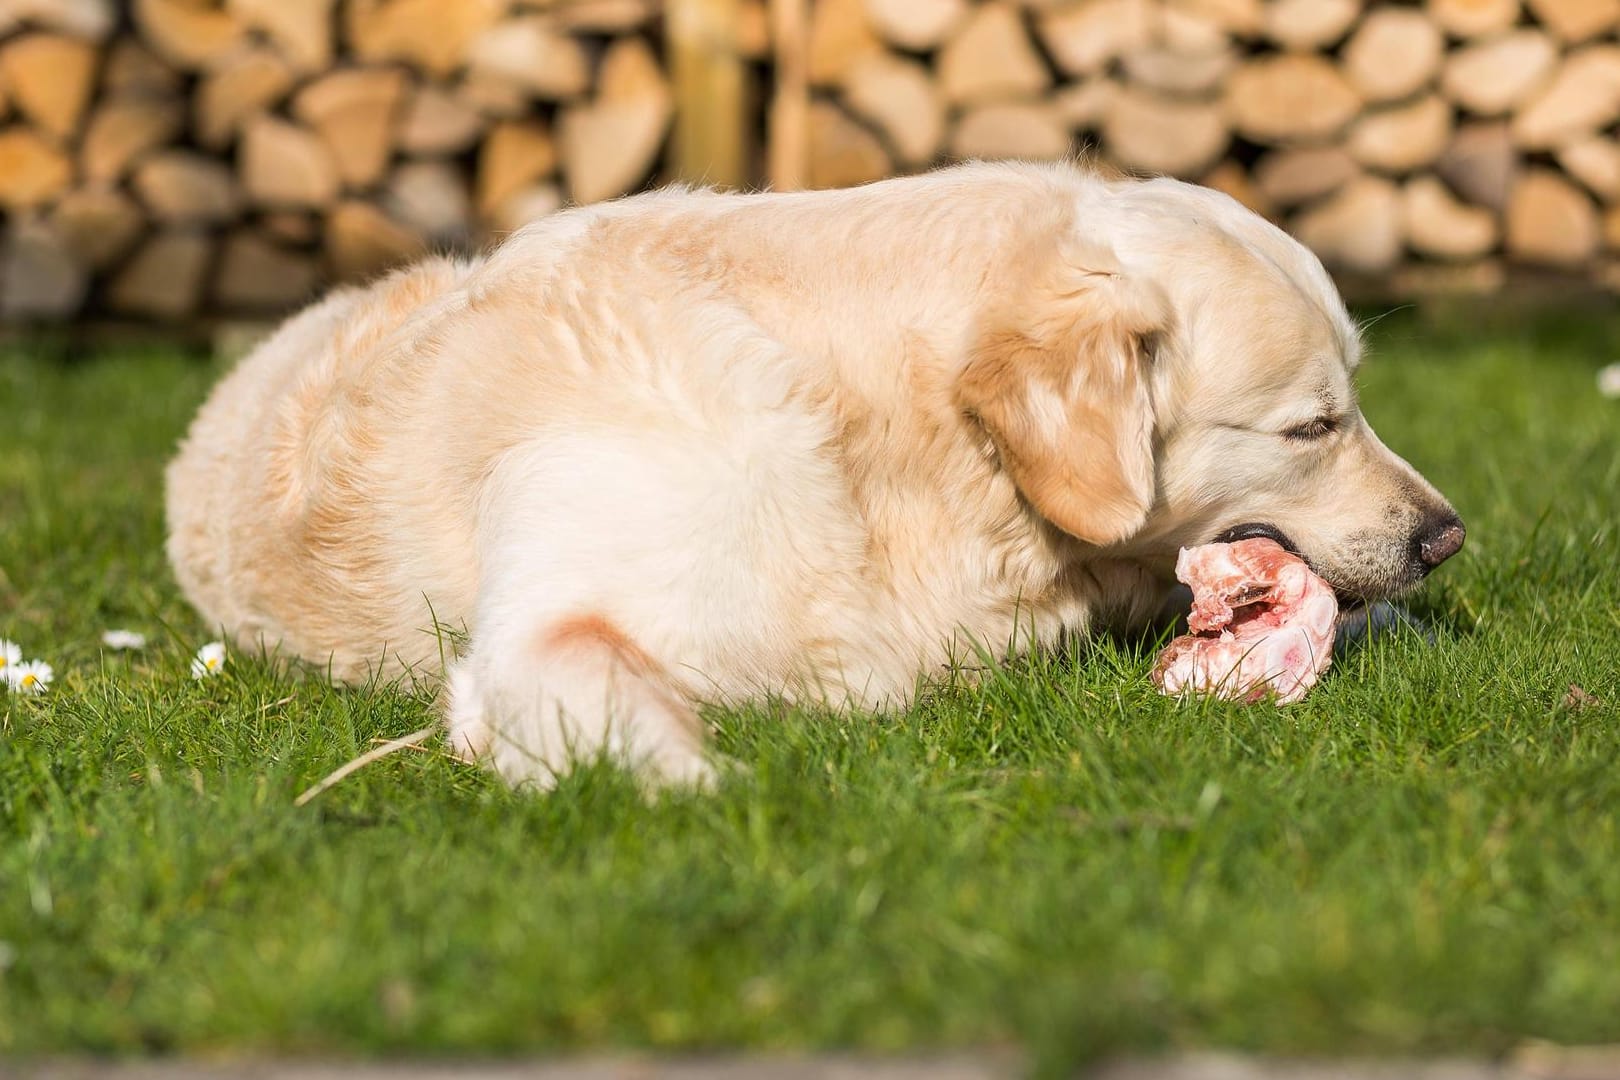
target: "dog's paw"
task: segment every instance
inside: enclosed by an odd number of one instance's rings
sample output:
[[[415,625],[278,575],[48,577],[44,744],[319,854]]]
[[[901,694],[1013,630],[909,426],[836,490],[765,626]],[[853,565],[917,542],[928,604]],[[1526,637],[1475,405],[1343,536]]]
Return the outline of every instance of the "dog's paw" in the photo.
[[[450,753],[463,762],[475,763],[489,754],[493,735],[476,679],[467,665],[459,664],[451,668],[447,674],[446,703],[444,719],[446,744]]]

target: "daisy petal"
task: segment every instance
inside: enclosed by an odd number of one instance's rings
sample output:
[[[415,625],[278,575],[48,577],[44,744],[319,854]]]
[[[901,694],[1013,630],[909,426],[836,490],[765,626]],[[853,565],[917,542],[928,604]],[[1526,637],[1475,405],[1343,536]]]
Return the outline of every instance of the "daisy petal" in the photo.
[[[144,648],[147,642],[146,637],[142,634],[124,629],[112,629],[103,633],[101,639],[103,644],[109,648],[120,651],[127,650],[138,650]]]
[[[4,681],[9,684],[12,670],[22,662],[22,650],[16,643],[0,638],[0,681]]]
[[[217,676],[223,668],[227,659],[225,644],[215,641],[203,646],[191,662],[190,670],[193,678],[198,679]]]
[[[25,694],[43,694],[54,679],[54,671],[51,665],[42,661],[29,661],[7,667],[7,679],[13,690]]]

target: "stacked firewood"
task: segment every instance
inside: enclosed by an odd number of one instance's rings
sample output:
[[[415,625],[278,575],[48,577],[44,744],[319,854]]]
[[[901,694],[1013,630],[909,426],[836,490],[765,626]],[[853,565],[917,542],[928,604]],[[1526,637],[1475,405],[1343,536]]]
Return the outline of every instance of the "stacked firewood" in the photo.
[[[1554,268],[1620,287],[1620,0],[4,0],[0,0],[0,319],[62,318],[84,313],[164,319],[287,309],[327,282],[366,277],[426,250],[471,249],[563,204],[607,199],[663,179],[821,187],[856,183],[961,158],[1092,156],[1135,172],[1171,174],[1221,188],[1290,229],[1342,274],[1393,283],[1398,291],[1493,288],[1512,266]]]
[[[573,200],[592,202],[642,187],[656,171],[671,121],[672,95],[660,61],[652,0],[33,0],[0,0],[0,210],[5,217],[0,263],[0,318],[61,317],[87,310],[171,320],[203,312],[274,312],[298,303],[325,281],[365,277],[427,250],[473,246]]]
[[[1179,176],[1220,188],[1283,224],[1342,272],[1391,280],[1404,289],[1494,287],[1505,262],[1615,276],[1620,249],[1620,41],[1620,0],[1428,0],[1423,4],[1315,0],[816,0],[810,31],[809,179],[820,186],[857,182],[958,157],[1060,158],[1085,149],[1130,171]]]

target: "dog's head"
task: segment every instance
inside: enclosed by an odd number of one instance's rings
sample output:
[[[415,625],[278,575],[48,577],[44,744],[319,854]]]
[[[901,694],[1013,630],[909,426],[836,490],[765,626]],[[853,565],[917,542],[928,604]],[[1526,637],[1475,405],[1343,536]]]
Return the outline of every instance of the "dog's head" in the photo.
[[[1030,260],[1031,276],[986,324],[958,385],[958,400],[990,433],[1005,467],[1033,509],[1067,534],[1122,555],[1169,560],[1179,546],[1267,534],[1297,552],[1344,595],[1377,599],[1411,587],[1463,545],[1463,524],[1446,500],[1408,464],[1384,446],[1359,411],[1352,377],[1361,355],[1357,330],[1320,262],[1296,241],[1223,195],[1172,180],[1098,182],[1050,253]]]

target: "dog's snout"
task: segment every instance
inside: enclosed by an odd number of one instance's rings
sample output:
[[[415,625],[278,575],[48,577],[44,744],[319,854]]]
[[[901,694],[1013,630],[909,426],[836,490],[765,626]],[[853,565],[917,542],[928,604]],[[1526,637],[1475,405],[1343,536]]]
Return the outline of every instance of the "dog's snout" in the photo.
[[[1427,569],[1433,569],[1454,555],[1463,547],[1466,533],[1465,526],[1459,517],[1452,512],[1427,519],[1414,539],[1418,560]]]

